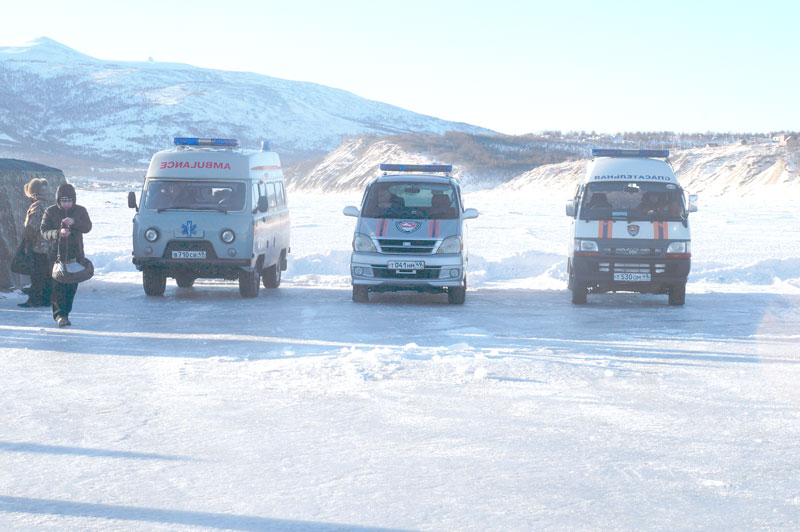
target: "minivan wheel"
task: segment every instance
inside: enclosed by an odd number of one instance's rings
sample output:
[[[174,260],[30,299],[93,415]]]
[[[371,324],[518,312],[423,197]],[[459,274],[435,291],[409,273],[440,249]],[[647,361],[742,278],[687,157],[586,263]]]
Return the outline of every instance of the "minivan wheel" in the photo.
[[[179,287],[184,288],[192,287],[194,283],[195,279],[192,275],[188,274],[180,274],[175,277],[176,282]]]
[[[263,271],[263,276],[262,280],[264,288],[276,288],[280,286],[281,280],[281,269],[279,264],[276,264],[269,267]]]
[[[369,288],[366,286],[353,286],[352,297],[352,301],[359,303],[367,303],[369,299]]]
[[[668,304],[672,306],[683,306],[685,303],[685,296],[686,284],[678,284],[680,285],[675,285],[670,288],[668,294]]]
[[[239,277],[239,289],[242,297],[249,298],[258,297],[260,286],[260,271],[257,267],[252,272],[244,271],[240,272]]]
[[[587,303],[587,288],[584,286],[574,281],[573,282],[571,302],[577,305],[582,305]]]
[[[166,285],[166,275],[157,269],[147,268],[143,270],[143,287],[147,296],[160,296],[164,294]]]
[[[459,305],[464,304],[466,295],[466,278],[462,285],[458,287],[451,287],[447,289],[448,303],[452,305]]]

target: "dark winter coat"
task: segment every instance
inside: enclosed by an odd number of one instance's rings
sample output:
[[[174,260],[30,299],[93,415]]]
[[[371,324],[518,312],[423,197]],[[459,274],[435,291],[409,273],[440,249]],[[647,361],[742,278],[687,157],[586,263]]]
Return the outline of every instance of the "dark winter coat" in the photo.
[[[84,258],[83,235],[91,230],[92,224],[87,211],[84,207],[74,203],[68,210],[62,209],[57,201],[59,197],[70,197],[75,201],[75,192],[71,185],[61,185],[56,195],[56,204],[49,206],[44,214],[41,226],[41,234],[51,243],[50,250],[50,262],[55,261],[60,248],[62,260],[70,260]],[[72,218],[74,223],[70,228],[71,232],[70,236],[60,242],[59,236],[62,220],[67,217]]]

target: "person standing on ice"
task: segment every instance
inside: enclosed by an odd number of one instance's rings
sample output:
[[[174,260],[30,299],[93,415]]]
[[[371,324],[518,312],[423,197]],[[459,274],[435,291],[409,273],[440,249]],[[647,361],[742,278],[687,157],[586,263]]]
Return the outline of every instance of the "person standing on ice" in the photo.
[[[76,204],[76,195],[74,187],[68,183],[58,187],[56,195],[56,204],[49,206],[45,212],[41,227],[41,234],[51,243],[50,250],[50,265],[54,264],[60,248],[61,258],[67,261],[84,258],[83,235],[91,230],[92,224],[87,211],[84,207]],[[53,286],[51,299],[53,316],[59,327],[63,327],[71,325],[69,318],[78,284],[64,284],[53,280]]]
[[[30,275],[31,285],[28,294],[28,300],[17,305],[21,307],[38,307],[50,305],[51,287],[51,276],[48,259],[49,243],[43,236],[40,231],[41,224],[47,205],[46,201],[49,194],[49,186],[47,180],[36,177],[24,186],[24,193],[33,201],[27,211],[24,226],[24,239],[28,250],[33,259],[33,270]]]

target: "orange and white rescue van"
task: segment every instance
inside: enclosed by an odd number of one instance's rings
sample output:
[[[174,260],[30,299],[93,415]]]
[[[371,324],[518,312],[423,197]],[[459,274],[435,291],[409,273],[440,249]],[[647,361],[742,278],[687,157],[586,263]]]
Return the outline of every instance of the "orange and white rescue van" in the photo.
[[[689,213],[697,210],[695,196],[686,197],[668,160],[669,152],[664,150],[593,149],[593,161],[588,164],[584,182],[578,186],[574,198],[567,201],[566,214],[572,218],[568,262],[569,287],[573,304],[586,304],[588,294],[622,291],[661,294],[667,294],[669,305],[683,305],[691,261],[691,246]]]
[[[287,256],[290,251],[290,218],[279,154],[269,151],[269,143],[263,142],[261,150],[239,150],[237,140],[175,137],[174,148],[158,152],[152,158],[145,178],[139,206],[133,191],[129,193],[128,206],[137,210],[133,220],[133,263],[143,274],[144,292],[150,296],[164,295],[167,277],[174,277],[179,287],[190,287],[197,278],[218,278],[237,281],[242,297],[258,296],[260,281],[266,289],[279,287],[282,272],[287,269]]]

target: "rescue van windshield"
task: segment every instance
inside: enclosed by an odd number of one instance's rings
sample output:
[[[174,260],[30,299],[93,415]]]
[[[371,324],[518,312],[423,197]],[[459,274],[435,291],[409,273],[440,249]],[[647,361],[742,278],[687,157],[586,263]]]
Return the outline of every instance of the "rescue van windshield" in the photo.
[[[417,182],[380,182],[372,185],[365,200],[362,216],[366,218],[437,219],[458,219],[458,204],[456,190],[452,185],[444,184]]]
[[[630,182],[617,181],[613,182],[590,183],[586,187],[580,211],[580,218],[584,220],[641,220],[682,221],[687,219],[682,190],[674,184]]]
[[[144,208],[157,210],[160,212],[171,209],[180,210],[216,210],[224,212],[231,211],[241,211],[244,207],[246,192],[244,183],[240,182],[217,181],[155,180],[149,182],[145,191]]]

